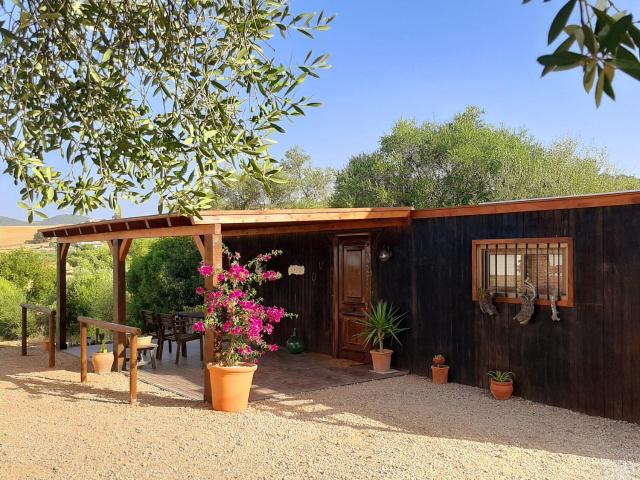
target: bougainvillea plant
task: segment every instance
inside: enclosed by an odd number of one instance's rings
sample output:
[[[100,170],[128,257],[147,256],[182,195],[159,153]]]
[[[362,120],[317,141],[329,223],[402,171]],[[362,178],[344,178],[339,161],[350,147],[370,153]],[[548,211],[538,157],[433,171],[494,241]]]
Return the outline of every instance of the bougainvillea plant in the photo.
[[[263,306],[264,300],[258,296],[257,287],[266,282],[276,281],[282,277],[281,273],[266,268],[267,263],[274,257],[280,255],[282,251],[276,250],[262,254],[243,264],[239,253],[232,253],[225,247],[224,252],[229,261],[228,269],[216,270],[211,265],[202,264],[199,268],[200,276],[205,277],[215,276],[218,284],[210,292],[199,286],[197,292],[204,297],[205,317],[204,321],[195,323],[194,330],[203,332],[207,328],[212,328],[222,341],[221,364],[225,366],[234,366],[244,362],[256,363],[258,358],[267,351],[278,351],[278,346],[268,340],[278,322],[284,318],[296,316],[277,306]]]

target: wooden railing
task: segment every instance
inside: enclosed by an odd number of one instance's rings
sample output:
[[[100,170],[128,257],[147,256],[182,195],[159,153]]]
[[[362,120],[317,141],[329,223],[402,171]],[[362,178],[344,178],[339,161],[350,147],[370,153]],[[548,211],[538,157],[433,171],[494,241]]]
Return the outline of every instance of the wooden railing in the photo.
[[[141,332],[139,328],[132,327],[115,323],[103,321],[87,317],[79,316],[78,320],[80,324],[81,342],[81,382],[85,383],[87,379],[87,325],[92,325],[98,328],[124,334],[129,334],[130,360],[129,370],[130,382],[130,404],[135,404],[137,400],[137,358],[138,354],[137,347],[137,339]]]
[[[49,367],[51,368],[55,367],[55,352],[56,348],[55,344],[56,324],[56,311],[49,308],[32,304],[26,304],[21,304],[22,310],[22,355],[27,356],[27,317],[28,311],[38,312],[48,317],[49,341]]]

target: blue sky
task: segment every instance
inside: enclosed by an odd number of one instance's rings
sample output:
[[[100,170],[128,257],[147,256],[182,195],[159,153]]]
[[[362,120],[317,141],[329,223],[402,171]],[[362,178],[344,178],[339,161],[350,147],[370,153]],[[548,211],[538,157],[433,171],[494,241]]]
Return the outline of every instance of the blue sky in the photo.
[[[483,107],[487,121],[515,128],[524,127],[544,143],[565,136],[577,137],[587,146],[607,149],[611,162],[625,172],[640,175],[640,155],[637,148],[638,112],[640,105],[640,84],[621,75],[616,78],[617,103],[605,99],[599,109],[595,108],[593,96],[583,93],[579,71],[553,74],[541,79],[536,57],[547,52],[546,39],[549,23],[562,4],[559,0],[547,3],[537,0],[525,6],[518,0],[398,1],[390,2],[357,0],[327,1],[292,0],[294,10],[323,10],[339,14],[330,31],[321,33],[312,41],[295,35],[281,46],[283,58],[299,58],[310,48],[319,53],[330,52],[332,69],[323,71],[320,80],[309,80],[302,89],[324,105],[311,110],[306,117],[297,117],[295,123],[284,125],[287,133],[279,136],[274,152],[278,157],[288,148],[298,145],[311,154],[315,164],[341,168],[353,154],[376,149],[379,139],[400,117],[440,121],[447,120],[470,105]],[[24,213],[17,205],[19,189],[4,175],[0,180],[0,214],[24,219]],[[155,213],[156,204],[138,206],[124,205],[123,212],[125,216]],[[109,211],[98,211],[95,217],[110,217]]]

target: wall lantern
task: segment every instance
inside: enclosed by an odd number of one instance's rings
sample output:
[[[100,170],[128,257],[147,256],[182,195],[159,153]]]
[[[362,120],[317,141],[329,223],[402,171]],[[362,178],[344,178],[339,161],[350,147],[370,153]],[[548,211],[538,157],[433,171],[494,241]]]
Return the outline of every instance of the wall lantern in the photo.
[[[382,262],[388,262],[391,258],[393,254],[389,248],[385,246],[382,249],[379,253],[378,257],[381,263]]]

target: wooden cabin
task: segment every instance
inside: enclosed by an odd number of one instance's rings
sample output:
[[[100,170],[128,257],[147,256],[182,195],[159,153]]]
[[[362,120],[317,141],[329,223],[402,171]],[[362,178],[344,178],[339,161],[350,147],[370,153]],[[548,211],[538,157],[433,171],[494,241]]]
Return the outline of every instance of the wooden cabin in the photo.
[[[265,289],[265,299],[300,315],[284,322],[275,341],[282,343],[296,326],[310,351],[367,361],[367,351],[353,335],[367,305],[383,298],[407,313],[406,324],[410,329],[401,336],[402,345],[394,345],[396,366],[420,375],[429,375],[430,358],[437,353],[444,354],[450,367],[450,381],[480,387],[488,386],[487,370],[510,370],[516,374],[515,393],[523,398],[603,417],[640,422],[640,323],[640,191],[607,194],[496,203],[444,209],[415,210],[407,208],[244,211],[207,211],[199,219],[170,214],[43,229],[44,236],[58,239],[60,345],[65,347],[65,260],[68,243],[90,240],[110,241],[114,255],[116,321],[125,323],[124,262],[132,238],[193,235],[206,263],[221,263],[221,241],[246,257],[275,248],[285,251],[274,264],[285,276]],[[522,305],[518,295],[527,280],[535,287],[537,298],[534,314],[526,325],[514,320]],[[478,300],[479,288],[492,292],[497,312],[494,316],[482,312]],[[552,319],[552,303],[556,305],[559,321]]]

